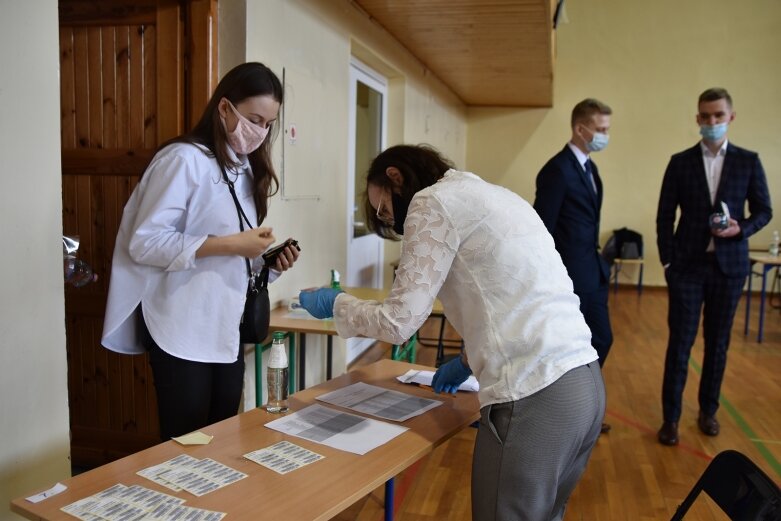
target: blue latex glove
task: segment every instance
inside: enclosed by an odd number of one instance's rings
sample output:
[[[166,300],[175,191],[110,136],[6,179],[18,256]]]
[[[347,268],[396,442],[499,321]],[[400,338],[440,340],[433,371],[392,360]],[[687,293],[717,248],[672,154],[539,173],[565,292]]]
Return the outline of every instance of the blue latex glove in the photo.
[[[455,394],[460,386],[472,373],[471,369],[463,364],[460,356],[443,364],[438,368],[432,380],[432,386],[435,392],[439,393],[443,392]]]
[[[343,293],[341,289],[327,288],[318,288],[320,289],[301,291],[299,294],[299,299],[302,307],[316,318],[321,319],[333,317],[333,310],[335,299],[338,294]]]

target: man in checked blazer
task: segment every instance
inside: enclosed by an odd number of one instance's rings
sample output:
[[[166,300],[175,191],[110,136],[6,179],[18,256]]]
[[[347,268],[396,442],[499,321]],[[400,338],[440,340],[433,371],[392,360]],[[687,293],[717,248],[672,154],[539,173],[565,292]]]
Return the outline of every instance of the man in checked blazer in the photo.
[[[736,146],[727,141],[727,128],[735,118],[730,95],[725,89],[711,88],[700,94],[696,119],[700,127],[701,141],[693,147],[672,156],[664,176],[657,212],[657,243],[667,282],[669,298],[668,320],[669,332],[662,393],[664,423],[658,433],[659,443],[675,446],[678,442],[678,424],[690,350],[696,338],[701,310],[703,315],[704,356],[698,396],[699,406],[698,427],[705,435],[716,436],[720,429],[716,414],[733,319],[746,277],[749,273],[748,238],[768,223],[772,216],[771,203],[765,174],[757,153]],[[726,203],[730,216],[723,228],[713,227],[711,215],[720,212],[722,202]],[[674,229],[676,212],[679,208],[680,216]],[[748,215],[743,211],[748,201]]]
[[[597,167],[590,158],[590,153],[604,149],[609,139],[610,119],[612,112],[609,106],[595,99],[588,98],[578,103],[573,109],[571,117],[571,139],[562,150],[547,162],[537,176],[534,207],[554,239],[555,245],[573,283],[574,291],[581,300],[580,309],[592,334],[592,345],[598,353],[600,368],[604,363],[613,340],[608,310],[609,266],[599,253],[599,227],[603,190]],[[602,433],[607,432],[611,427],[603,422]]]

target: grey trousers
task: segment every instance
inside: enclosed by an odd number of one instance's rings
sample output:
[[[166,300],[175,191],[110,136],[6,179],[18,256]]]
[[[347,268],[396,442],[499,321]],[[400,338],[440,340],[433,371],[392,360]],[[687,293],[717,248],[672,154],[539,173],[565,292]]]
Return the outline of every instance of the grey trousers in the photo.
[[[599,436],[605,410],[605,392],[598,361],[573,369],[549,386],[534,394],[516,401],[486,406],[481,409],[481,418],[473,457],[472,480],[472,520],[477,521],[538,521],[561,520],[568,500],[585,468],[593,447]]]

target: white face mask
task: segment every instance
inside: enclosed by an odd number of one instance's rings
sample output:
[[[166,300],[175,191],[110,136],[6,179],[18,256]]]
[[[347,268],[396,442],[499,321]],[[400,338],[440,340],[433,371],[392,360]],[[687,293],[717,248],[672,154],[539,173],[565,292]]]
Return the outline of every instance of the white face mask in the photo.
[[[597,152],[603,150],[608,145],[609,139],[609,135],[605,133],[596,132],[585,126],[583,127],[593,135],[590,141],[586,141],[586,148],[591,152]]]
[[[252,153],[260,147],[268,133],[269,128],[264,128],[253,123],[239,113],[232,103],[226,99],[233,112],[238,120],[236,128],[231,132],[227,130],[227,126],[224,118],[220,118],[226,131],[227,141],[236,154],[245,155]]]
[[[595,132],[593,135],[592,140],[586,144],[588,150],[592,152],[597,152],[602,150],[608,145],[609,139],[609,135],[603,133]]]

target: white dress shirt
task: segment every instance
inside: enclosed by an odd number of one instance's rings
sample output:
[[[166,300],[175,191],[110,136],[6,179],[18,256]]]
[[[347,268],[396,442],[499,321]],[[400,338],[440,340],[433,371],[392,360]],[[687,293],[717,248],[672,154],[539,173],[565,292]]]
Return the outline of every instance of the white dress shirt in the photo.
[[[230,363],[236,360],[239,347],[239,326],[245,302],[248,280],[245,259],[239,256],[212,256],[195,259],[196,252],[209,236],[224,236],[240,232],[237,210],[215,158],[207,155],[201,147],[183,143],[175,143],[164,148],[156,154],[125,207],[115,246],[102,341],[105,347],[120,353],[137,354],[145,351],[138,334],[135,314],[138,304],[142,305],[144,320],[152,337],[162,350],[179,358],[200,362]],[[252,194],[252,178],[248,164],[245,157],[241,167],[228,173],[244,211],[254,226],[255,206]]]
[[[709,190],[711,205],[716,205],[716,197],[722,174],[723,166],[727,148],[727,139],[714,155],[711,151],[701,140],[700,145],[702,153],[706,176],[707,183]],[[714,239],[710,238],[706,251],[711,252],[715,251],[715,246]]]
[[[571,141],[567,143],[568,148],[572,151],[581,167],[588,177],[594,192],[594,194],[598,192],[595,180],[593,174],[589,174],[586,168],[586,162],[590,160],[590,156],[584,153],[575,145]]]
[[[710,196],[711,204],[716,205],[716,196],[720,182],[727,148],[727,140],[726,140],[715,154],[711,152],[709,148],[702,142],[700,143]]]
[[[335,300],[334,317],[337,330],[341,337],[364,336],[398,344],[412,336],[429,316],[436,296],[442,302],[447,318],[463,338],[470,367],[480,383],[479,397],[481,406],[520,399],[548,386],[569,370],[597,360],[597,354],[591,345],[591,334],[579,309],[579,300],[551,237],[533,207],[510,190],[488,183],[471,173],[450,170],[436,183],[413,196],[405,222],[401,256],[392,291],[384,302],[364,301],[342,293]]]

